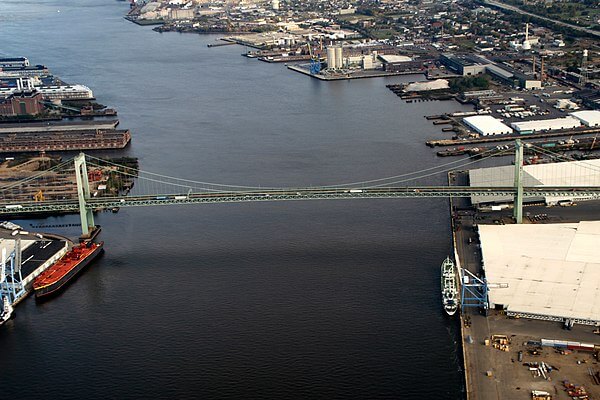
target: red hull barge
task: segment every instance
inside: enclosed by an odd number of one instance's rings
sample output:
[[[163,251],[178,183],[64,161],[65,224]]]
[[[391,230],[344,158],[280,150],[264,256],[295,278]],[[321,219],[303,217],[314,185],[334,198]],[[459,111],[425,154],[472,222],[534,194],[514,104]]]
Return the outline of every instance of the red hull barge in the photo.
[[[59,260],[38,276],[33,283],[33,288],[35,292],[36,298],[40,298],[47,297],[58,292],[80,272],[84,268],[103,251],[103,242],[98,243],[86,242],[74,247]]]

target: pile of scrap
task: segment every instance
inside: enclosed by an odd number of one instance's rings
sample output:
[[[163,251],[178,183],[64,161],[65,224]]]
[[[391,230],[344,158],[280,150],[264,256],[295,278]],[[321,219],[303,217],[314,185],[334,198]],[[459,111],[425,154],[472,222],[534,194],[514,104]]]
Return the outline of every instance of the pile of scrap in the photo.
[[[505,335],[492,335],[491,338],[491,342],[493,347],[502,351],[508,352],[510,350],[509,345],[509,340],[507,336]]]
[[[569,396],[570,397],[574,400],[589,400],[589,395],[588,395],[584,386],[580,385],[576,385],[572,384],[568,381],[563,381],[563,385]]]
[[[532,393],[532,400],[552,400],[552,396],[547,392],[545,391],[533,390]]]
[[[529,367],[530,372],[532,373],[533,377],[542,377],[546,380],[551,380],[549,375],[551,371],[559,369],[553,367],[546,363],[542,362],[538,363],[539,362],[527,362],[522,365]]]

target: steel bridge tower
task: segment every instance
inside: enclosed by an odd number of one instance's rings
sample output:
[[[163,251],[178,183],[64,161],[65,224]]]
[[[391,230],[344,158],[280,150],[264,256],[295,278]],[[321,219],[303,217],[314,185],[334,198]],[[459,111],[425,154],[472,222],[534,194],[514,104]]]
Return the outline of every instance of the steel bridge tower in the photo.
[[[82,232],[82,238],[89,238],[95,227],[93,214],[92,210],[86,207],[87,202],[90,198],[90,192],[86,162],[84,153],[81,153],[74,158],[75,173],[76,177],[78,198]]]
[[[515,169],[514,186],[515,190],[513,210],[513,214],[516,224],[522,224],[523,204],[523,147],[522,143],[520,139],[516,139],[515,144],[515,159],[514,161]]]

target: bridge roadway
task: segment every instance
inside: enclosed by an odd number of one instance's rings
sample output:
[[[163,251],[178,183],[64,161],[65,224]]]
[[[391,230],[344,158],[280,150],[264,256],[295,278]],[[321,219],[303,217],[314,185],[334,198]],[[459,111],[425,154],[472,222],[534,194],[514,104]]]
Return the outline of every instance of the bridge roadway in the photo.
[[[139,195],[119,197],[111,197],[91,198],[86,201],[86,209],[96,209],[122,207],[130,207],[208,203],[255,202],[266,201],[347,199],[398,198],[442,197],[497,196],[515,196],[515,187],[479,187],[433,186],[427,187],[419,186],[414,187],[348,188],[307,188],[253,191],[219,192],[187,193],[181,194]],[[79,210],[79,202],[75,199],[35,202],[22,202],[18,204],[0,201],[0,214],[44,213],[49,212],[70,212]],[[565,197],[582,196],[600,198],[600,187],[563,187],[523,187],[523,197]]]

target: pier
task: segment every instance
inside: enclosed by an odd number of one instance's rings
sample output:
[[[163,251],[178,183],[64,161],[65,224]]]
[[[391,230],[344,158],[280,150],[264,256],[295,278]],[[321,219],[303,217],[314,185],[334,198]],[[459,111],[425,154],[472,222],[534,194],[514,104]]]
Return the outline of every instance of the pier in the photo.
[[[287,68],[289,69],[320,80],[327,81],[359,79],[385,77],[407,75],[415,75],[415,72],[392,72],[372,70],[373,71],[353,71],[348,73],[332,74],[328,75],[320,74],[311,74],[309,70],[297,65],[288,65]]]
[[[431,147],[442,146],[453,146],[469,144],[496,143],[500,142],[513,141],[516,139],[532,139],[547,138],[566,137],[596,134],[600,133],[600,129],[596,128],[591,129],[567,130],[540,133],[517,135],[493,135],[474,138],[446,139],[426,141],[426,145]]]
[[[101,129],[96,130],[82,129],[72,130],[42,131],[23,132],[18,134],[0,133],[0,153],[7,153],[53,151],[85,150],[106,149],[121,149],[127,146],[131,139],[131,135],[129,130]]]

